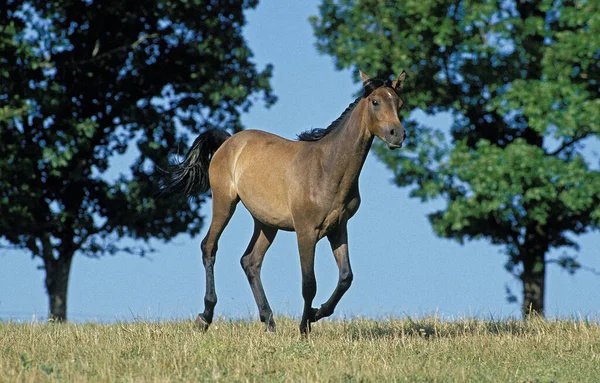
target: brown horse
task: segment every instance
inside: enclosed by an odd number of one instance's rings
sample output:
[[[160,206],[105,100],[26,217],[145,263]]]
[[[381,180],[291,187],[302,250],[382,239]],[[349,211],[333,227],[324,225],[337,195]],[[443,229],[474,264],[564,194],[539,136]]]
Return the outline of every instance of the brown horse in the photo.
[[[212,188],[213,209],[211,226],[201,245],[206,276],[205,310],[196,320],[205,330],[211,324],[217,299],[213,271],[219,238],[241,200],[254,219],[254,232],[247,249],[240,260],[246,274],[258,307],[260,318],[268,331],[275,331],[273,314],[264,292],[260,276],[264,256],[279,229],[296,232],[301,264],[304,306],[300,327],[301,334],[310,333],[310,324],[332,314],[340,299],[350,286],[353,276],[349,260],[347,240],[347,221],[356,213],[360,203],[358,178],[375,136],[384,141],[390,149],[400,148],[406,135],[398,115],[403,102],[396,93],[403,86],[405,71],[394,82],[371,79],[361,72],[364,91],[327,129],[315,129],[300,134],[297,141],[291,141],[263,131],[246,130],[232,136],[220,130],[209,130],[198,137],[182,162],[174,173],[172,181],[164,190],[166,194],[183,191],[187,194],[203,193]],[[314,261],[316,243],[323,237],[328,237],[339,271],[339,282],[330,298],[319,309],[311,308],[316,292]]]

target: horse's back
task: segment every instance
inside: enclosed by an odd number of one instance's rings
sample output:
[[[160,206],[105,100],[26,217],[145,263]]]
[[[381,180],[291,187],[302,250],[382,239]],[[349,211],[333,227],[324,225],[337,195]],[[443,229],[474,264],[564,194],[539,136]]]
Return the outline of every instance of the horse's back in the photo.
[[[213,160],[220,161],[220,156],[227,162],[237,171],[251,167],[255,167],[261,164],[265,164],[270,169],[281,167],[277,164],[289,166],[289,162],[293,160],[294,155],[297,151],[299,142],[289,140],[268,132],[257,130],[245,130],[234,135],[225,142],[214,155]]]

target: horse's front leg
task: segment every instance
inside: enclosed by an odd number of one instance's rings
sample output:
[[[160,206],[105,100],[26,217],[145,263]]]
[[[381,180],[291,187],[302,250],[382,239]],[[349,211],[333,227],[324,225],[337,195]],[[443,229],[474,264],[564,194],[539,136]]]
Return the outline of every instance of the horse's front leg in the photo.
[[[306,235],[298,233],[298,243],[301,267],[302,275],[302,293],[304,300],[304,307],[300,327],[301,334],[306,335],[310,334],[311,328],[310,323],[315,321],[315,315],[317,310],[312,308],[312,303],[315,296],[317,287],[314,269],[314,264],[316,241],[316,235]]]
[[[347,238],[347,229],[346,224],[344,224],[328,235],[328,239],[331,245],[333,252],[339,271],[339,277],[337,286],[331,296],[318,310],[315,315],[315,321],[333,314],[335,308],[344,294],[349,288],[353,279],[353,275],[350,264],[349,258]]]

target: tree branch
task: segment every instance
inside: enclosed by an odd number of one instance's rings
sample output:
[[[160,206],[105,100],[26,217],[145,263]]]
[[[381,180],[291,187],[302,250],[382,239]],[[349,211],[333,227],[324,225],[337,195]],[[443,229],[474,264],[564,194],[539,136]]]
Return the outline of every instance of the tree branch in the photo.
[[[571,274],[580,269],[581,270],[587,271],[595,275],[600,277],[600,271],[592,267],[582,265],[576,261],[573,257],[563,257],[565,258],[550,259],[546,261],[546,264],[557,264],[563,268],[566,268],[569,273]]]
[[[571,141],[565,142],[558,148],[550,153],[545,153],[550,156],[555,156],[557,155],[565,149],[573,145],[579,141],[580,141],[588,136],[589,136],[590,132],[589,129],[578,137],[573,138]]]
[[[94,230],[91,230],[77,242],[73,242],[76,249],[77,250],[81,249],[85,243],[90,237],[99,233],[100,233],[105,230],[108,225],[108,219],[102,226]]]
[[[587,271],[597,276],[600,276],[600,271],[594,268],[586,266],[581,266],[580,268],[585,271]]]

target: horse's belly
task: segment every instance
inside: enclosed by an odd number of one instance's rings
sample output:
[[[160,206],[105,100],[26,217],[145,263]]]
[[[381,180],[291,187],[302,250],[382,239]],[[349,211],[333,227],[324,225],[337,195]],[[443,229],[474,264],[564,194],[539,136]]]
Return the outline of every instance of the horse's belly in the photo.
[[[287,207],[262,198],[245,198],[241,193],[240,195],[241,201],[253,217],[264,224],[284,230],[292,231],[294,230],[292,217]]]
[[[263,205],[260,206],[253,201],[245,202],[242,198],[242,202],[251,215],[261,222],[270,226],[283,230],[294,231],[294,224],[291,216],[288,211],[282,209],[278,209],[277,206]]]
[[[236,182],[236,189],[241,201],[254,218],[270,226],[285,230],[293,230],[293,224],[292,215],[288,205],[288,193],[286,185],[282,182],[281,178],[272,173],[264,174],[259,175],[257,171],[246,171]]]

